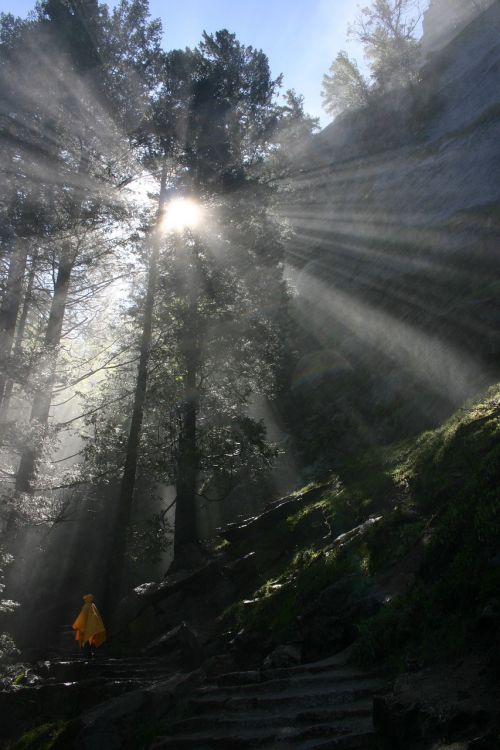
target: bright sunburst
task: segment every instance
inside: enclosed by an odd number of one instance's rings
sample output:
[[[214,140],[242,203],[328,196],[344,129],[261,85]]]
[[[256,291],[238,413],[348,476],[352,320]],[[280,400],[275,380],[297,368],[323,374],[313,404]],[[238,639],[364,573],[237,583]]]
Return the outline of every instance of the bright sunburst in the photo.
[[[162,228],[167,231],[173,231],[180,232],[186,229],[193,228],[199,225],[202,217],[202,207],[192,199],[186,198],[176,198],[169,203],[166,209],[162,222]]]

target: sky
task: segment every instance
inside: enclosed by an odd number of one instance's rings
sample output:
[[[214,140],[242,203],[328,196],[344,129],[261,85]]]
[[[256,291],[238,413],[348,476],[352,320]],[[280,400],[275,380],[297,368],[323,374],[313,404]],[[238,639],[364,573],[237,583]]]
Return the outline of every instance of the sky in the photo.
[[[358,46],[353,43],[346,44],[347,26],[357,15],[358,0],[181,0],[150,0],[151,15],[162,19],[165,49],[180,48],[197,45],[203,29],[210,33],[223,28],[235,33],[240,42],[263,50],[269,59],[273,77],[283,73],[283,90],[293,88],[305,97],[305,108],[308,113],[320,118],[323,128],[331,120],[322,110],[320,93],[323,74],[327,72],[337,52],[344,48],[361,61],[363,57]],[[36,0],[0,0],[0,11],[25,16],[33,7]]]

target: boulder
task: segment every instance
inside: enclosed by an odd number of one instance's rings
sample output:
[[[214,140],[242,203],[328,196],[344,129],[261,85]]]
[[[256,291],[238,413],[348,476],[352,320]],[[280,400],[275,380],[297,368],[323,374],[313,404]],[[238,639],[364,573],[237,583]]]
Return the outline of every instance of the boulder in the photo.
[[[291,644],[278,645],[264,660],[263,665],[264,669],[285,668],[295,666],[301,663],[302,657],[300,648]]]
[[[304,655],[307,660],[316,660],[328,655],[342,650],[352,643],[356,634],[353,625],[336,616],[330,616],[318,613],[313,617],[311,617],[304,621],[300,621],[300,635],[303,646]]]
[[[354,574],[345,576],[340,580],[324,589],[311,601],[306,605],[297,620],[299,637],[304,647],[304,654],[307,659],[316,659],[344,648],[354,641],[357,635],[357,624],[364,618],[374,615],[382,605],[382,599],[375,590],[367,592],[364,579]]]
[[[199,641],[196,635],[192,629],[188,627],[186,623],[182,622],[181,624],[164,634],[147,645],[144,650],[145,654],[150,656],[154,655],[171,657],[173,661],[177,656],[182,666],[188,666],[192,668],[200,663],[201,657],[201,649]]]
[[[296,513],[304,507],[319,498],[329,488],[327,483],[313,487],[299,495],[293,495],[270,504],[265,511],[257,516],[248,518],[242,521],[230,524],[217,530],[218,535],[226,539],[230,542],[237,542],[249,539],[257,539],[260,535],[273,530],[277,523]]]
[[[210,560],[199,567],[191,570],[180,570],[166,576],[163,581],[145,583],[132,590],[119,604],[115,620],[120,626],[113,635],[124,637],[129,641],[142,644],[166,628],[173,627],[184,619],[190,619],[187,610],[192,610],[191,602],[206,596],[207,591],[211,592],[213,601],[227,597],[229,585],[216,561]],[[176,599],[176,606],[171,605]]]

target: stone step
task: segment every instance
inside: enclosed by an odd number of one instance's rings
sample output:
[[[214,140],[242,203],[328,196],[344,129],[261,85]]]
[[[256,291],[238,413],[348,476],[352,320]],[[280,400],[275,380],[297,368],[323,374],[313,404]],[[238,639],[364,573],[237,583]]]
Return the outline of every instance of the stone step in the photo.
[[[321,679],[322,677],[332,679],[341,679],[350,676],[354,678],[360,677],[379,676],[378,673],[362,671],[348,666],[336,667],[329,666],[313,669],[309,669],[304,667],[299,668],[268,670],[255,670],[244,672],[227,673],[214,679],[214,684],[223,687],[227,687],[238,685],[257,683],[266,683],[284,679],[299,681],[309,679]]]
[[[296,745],[294,750],[375,750],[377,746],[376,736],[374,732],[368,732],[364,734],[354,734],[327,740],[315,741],[303,744],[298,747]],[[265,747],[261,750],[286,750],[286,748],[277,744],[267,748]]]
[[[264,729],[259,735],[252,735],[241,732],[216,736],[198,735],[167,737],[158,738],[151,746],[149,750],[214,750],[245,750],[249,748],[260,748],[264,750],[368,750],[374,746],[374,733],[372,729],[367,729],[335,736],[335,727],[323,724],[302,732],[292,732],[284,730],[280,733]]]
[[[131,669],[104,668],[102,669],[96,668],[96,672],[106,677],[114,677],[131,676],[140,678],[144,678],[162,676],[168,677],[172,675],[172,670],[150,668],[129,670]]]
[[[233,729],[237,727],[251,729],[265,725],[269,727],[294,726],[334,723],[353,723],[361,719],[372,720],[372,701],[361,701],[360,702],[346,705],[342,708],[333,708],[314,711],[280,712],[275,715],[261,712],[247,712],[239,714],[212,714],[200,715],[177,721],[172,726],[170,732],[174,734],[200,732],[206,732],[216,729]]]
[[[344,669],[352,669],[356,672],[355,668],[343,662],[332,662],[329,660],[321,660],[323,661],[303,664],[292,667],[284,667],[261,670],[265,678],[272,678],[286,676],[287,674],[291,675],[310,674],[316,674],[324,672],[333,672]]]
[[[197,694],[229,696],[246,693],[260,694],[276,692],[285,690],[292,686],[305,690],[318,686],[327,687],[331,685],[366,683],[371,678],[377,686],[382,684],[379,678],[374,675],[368,675],[350,670],[336,673],[324,672],[316,674],[303,673],[298,675],[292,675],[264,681],[250,682],[242,684],[222,684],[209,685],[197,690]]]
[[[262,709],[271,712],[275,712],[281,707],[287,706],[291,709],[296,707],[300,709],[322,708],[337,704],[341,706],[348,703],[373,696],[383,684],[383,682],[361,684],[354,686],[332,686],[327,690],[310,691],[305,693],[301,690],[289,689],[285,691],[267,694],[242,695],[229,698],[220,696],[200,697],[193,697],[188,701],[191,708],[196,714],[205,713],[210,710],[219,711],[223,710],[233,712]]]
[[[166,678],[170,677],[172,673],[171,667],[159,663],[142,664],[139,660],[132,665],[123,664],[118,661],[108,662],[97,659],[87,660],[63,661],[47,665],[43,664],[33,670],[43,677],[44,681],[71,681],[84,679],[92,677],[102,677],[107,679],[135,678],[143,680],[151,679]]]
[[[219,676],[215,679],[216,684],[241,684],[245,682],[259,681],[290,676],[292,675],[313,674],[324,672],[335,672],[338,670],[349,669],[356,673],[359,671],[348,665],[348,660],[350,653],[350,649],[347,649],[334,657],[330,657],[316,662],[312,662],[295,666],[227,673]]]

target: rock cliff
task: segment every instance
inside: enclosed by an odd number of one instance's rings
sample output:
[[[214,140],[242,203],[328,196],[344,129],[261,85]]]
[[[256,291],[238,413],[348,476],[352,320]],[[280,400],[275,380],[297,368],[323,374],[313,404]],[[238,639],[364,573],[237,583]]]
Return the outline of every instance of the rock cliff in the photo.
[[[500,360],[499,246],[500,230],[500,3],[495,2],[430,58],[422,71],[422,81],[412,90],[391,92],[369,108],[344,114],[318,134],[297,166],[291,197],[288,192],[280,210],[296,231],[288,250],[289,274],[298,291],[295,314],[308,342],[307,358],[329,351],[329,363],[321,362],[335,382],[341,370],[358,390],[362,378],[365,397],[355,397],[358,422],[367,433],[387,440],[434,423],[495,378]],[[327,393],[349,392],[342,386],[333,389],[329,383]]]

